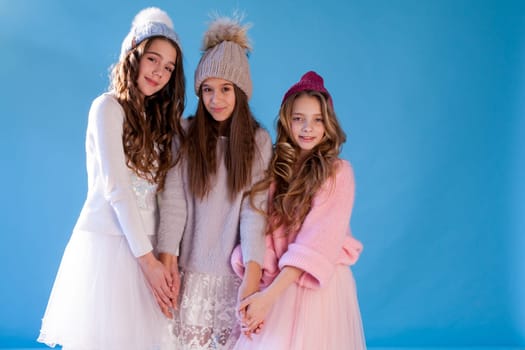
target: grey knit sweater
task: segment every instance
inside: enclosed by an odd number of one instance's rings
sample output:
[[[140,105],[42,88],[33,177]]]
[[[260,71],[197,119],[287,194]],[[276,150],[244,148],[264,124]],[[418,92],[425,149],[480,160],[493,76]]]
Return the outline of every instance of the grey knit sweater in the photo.
[[[167,252],[179,256],[179,267],[185,271],[205,273],[221,276],[234,275],[230,262],[230,257],[233,249],[240,239],[244,262],[254,261],[262,265],[264,255],[266,218],[252,208],[248,199],[240,193],[231,201],[227,189],[227,174],[223,156],[227,138],[221,137],[217,143],[217,158],[219,167],[213,181],[213,185],[208,195],[201,200],[192,196],[189,189],[187,168],[184,160],[169,171],[166,179],[165,190],[159,198],[160,219],[157,248],[158,252]],[[256,134],[256,149],[253,164],[251,186],[263,177],[272,156],[272,145],[270,136],[266,130],[260,128]],[[267,192],[260,192],[255,203],[266,203]]]

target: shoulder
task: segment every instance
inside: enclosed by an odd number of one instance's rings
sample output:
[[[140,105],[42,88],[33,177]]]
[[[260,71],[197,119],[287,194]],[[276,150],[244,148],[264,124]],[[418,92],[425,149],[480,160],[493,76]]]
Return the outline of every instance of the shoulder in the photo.
[[[193,122],[194,118],[195,117],[191,116],[186,118],[181,118],[181,125],[184,131],[187,132],[190,126]]]
[[[122,121],[124,115],[124,111],[121,105],[113,94],[109,93],[104,93],[93,100],[90,111],[90,119],[93,118],[98,120],[102,118],[106,119],[108,115],[115,115],[122,117],[118,119],[113,117],[114,120]]]
[[[335,191],[345,191],[345,188],[352,192],[355,185],[354,173],[351,165],[349,161],[342,159],[338,159],[334,164],[335,172],[331,178],[325,181],[324,185],[322,187],[329,192],[332,192],[335,188]]]
[[[352,182],[354,179],[354,174],[353,169],[349,161],[348,161],[344,159],[338,159],[335,163],[336,170],[335,174],[336,178],[343,178],[350,179]]]
[[[263,149],[267,149],[267,148],[272,146],[272,142],[271,137],[269,133],[264,127],[260,126],[256,131],[255,137],[255,141],[259,148]]]
[[[121,105],[120,104],[117,99],[112,93],[107,92],[100,95],[94,99],[92,103],[92,107],[105,108],[117,108],[122,109]]]

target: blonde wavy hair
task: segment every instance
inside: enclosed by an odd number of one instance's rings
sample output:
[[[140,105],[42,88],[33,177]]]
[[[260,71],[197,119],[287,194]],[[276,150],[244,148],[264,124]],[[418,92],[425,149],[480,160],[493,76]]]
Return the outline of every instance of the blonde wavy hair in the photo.
[[[301,227],[312,206],[313,197],[327,179],[334,176],[336,171],[336,163],[346,136],[339,123],[332,105],[325,94],[317,91],[302,91],[289,96],[283,103],[280,109],[277,124],[277,139],[274,148],[274,154],[266,177],[254,186],[250,194],[251,206],[256,207],[254,200],[256,193],[269,188],[272,183],[274,187],[272,202],[268,204],[268,233],[272,232],[280,226],[284,226],[286,235],[297,232]],[[304,159],[299,158],[301,149],[293,140],[292,136],[291,119],[294,103],[297,98],[304,95],[314,97],[319,101],[323,117],[325,133],[321,142],[308,153]]]
[[[111,74],[110,90],[114,92],[125,113],[122,139],[127,166],[139,176],[158,185],[157,192],[163,189],[167,172],[178,161],[178,155],[173,155],[172,145],[174,136],[179,136],[180,142],[184,142],[184,133],[180,123],[185,104],[185,78],[184,74],[182,52],[178,45],[165,37],[158,36],[146,39],[129,51],[123,59],[114,65]],[[175,47],[177,54],[174,71],[165,87],[153,95],[143,99],[136,83],[139,71],[140,60],[144,53],[151,45],[154,40],[166,40]]]

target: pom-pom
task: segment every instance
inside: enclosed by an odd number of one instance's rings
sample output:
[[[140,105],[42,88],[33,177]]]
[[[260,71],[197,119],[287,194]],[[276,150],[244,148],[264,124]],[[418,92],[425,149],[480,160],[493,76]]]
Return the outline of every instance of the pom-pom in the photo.
[[[139,27],[152,22],[158,23],[162,23],[172,29],[174,28],[173,24],[170,18],[167,13],[160,9],[155,7],[150,7],[142,10],[136,15],[132,23],[132,27]]]
[[[247,36],[247,32],[250,27],[250,24],[242,25],[240,24],[241,19],[238,15],[233,18],[225,17],[217,17],[209,26],[208,30],[204,35],[202,48],[203,52],[217,45],[224,41],[230,41],[235,43],[240,46],[248,52],[251,51],[251,45]]]

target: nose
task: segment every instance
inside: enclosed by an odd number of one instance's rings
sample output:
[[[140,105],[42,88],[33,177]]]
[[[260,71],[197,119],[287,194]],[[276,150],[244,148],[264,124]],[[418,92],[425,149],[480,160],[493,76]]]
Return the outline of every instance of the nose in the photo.
[[[162,77],[162,71],[160,67],[156,67],[155,69],[154,67],[152,74],[160,78]]]
[[[214,102],[220,101],[220,92],[216,91],[213,91],[211,94],[211,101]]]
[[[311,123],[312,124],[309,120],[305,120],[303,124],[302,129],[305,131],[311,131],[312,129]]]

